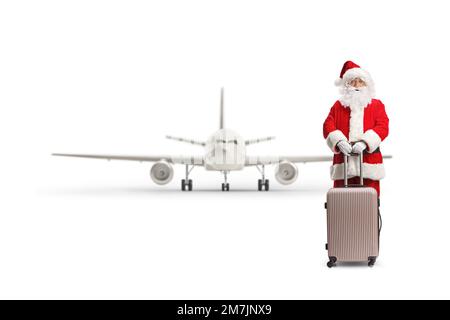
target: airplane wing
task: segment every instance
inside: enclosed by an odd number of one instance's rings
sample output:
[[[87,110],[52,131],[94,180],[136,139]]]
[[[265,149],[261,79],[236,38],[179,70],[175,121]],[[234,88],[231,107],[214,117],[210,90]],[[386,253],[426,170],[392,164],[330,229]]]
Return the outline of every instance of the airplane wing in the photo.
[[[328,162],[332,161],[332,156],[246,156],[246,166],[259,165],[264,165],[277,164],[283,161],[289,161],[295,163],[319,162]]]
[[[262,156],[264,157],[258,156],[247,156],[245,166],[260,165],[264,165],[277,164],[283,161],[287,161],[295,163],[299,163],[322,162],[330,162],[333,160],[333,156]],[[383,159],[391,159],[392,157],[391,155],[383,156]]]
[[[173,164],[204,165],[204,156],[173,156],[165,155],[143,156],[119,155],[108,155],[86,154],[74,154],[52,153],[53,156],[76,157],[81,158],[101,159],[108,160],[122,160],[144,162],[155,162],[163,160]]]

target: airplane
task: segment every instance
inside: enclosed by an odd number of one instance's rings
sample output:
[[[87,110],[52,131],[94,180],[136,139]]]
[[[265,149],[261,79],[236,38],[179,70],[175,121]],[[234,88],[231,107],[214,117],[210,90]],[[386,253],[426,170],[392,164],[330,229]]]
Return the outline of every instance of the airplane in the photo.
[[[205,151],[204,156],[179,156],[159,155],[147,156],[80,154],[52,153],[53,156],[75,157],[112,160],[124,160],[144,162],[154,162],[150,170],[150,178],[158,185],[166,185],[173,179],[174,173],[172,165],[178,164],[185,166],[185,179],[181,179],[181,191],[193,191],[193,182],[189,177],[194,167],[203,167],[209,171],[220,171],[225,178],[222,184],[222,191],[229,191],[228,174],[233,171],[242,170],[246,167],[255,167],[259,170],[261,177],[257,184],[258,191],[269,191],[269,179],[265,178],[265,165],[275,165],[275,178],[281,185],[288,185],[294,183],[299,175],[296,163],[323,162],[331,162],[332,156],[326,156],[247,156],[246,151],[247,146],[273,140],[272,136],[248,140],[244,140],[238,133],[225,127],[224,118],[224,91],[222,87],[220,99],[220,114],[219,129],[205,141],[198,141],[179,137],[165,136],[169,139],[204,147]]]

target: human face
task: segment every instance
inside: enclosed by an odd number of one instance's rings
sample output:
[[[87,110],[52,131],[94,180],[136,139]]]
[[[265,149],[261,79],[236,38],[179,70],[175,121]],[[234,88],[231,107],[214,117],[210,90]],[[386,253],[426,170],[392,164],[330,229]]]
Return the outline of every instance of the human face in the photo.
[[[366,87],[366,83],[361,79],[359,78],[354,78],[356,79],[351,80],[349,84],[353,87],[356,88]]]

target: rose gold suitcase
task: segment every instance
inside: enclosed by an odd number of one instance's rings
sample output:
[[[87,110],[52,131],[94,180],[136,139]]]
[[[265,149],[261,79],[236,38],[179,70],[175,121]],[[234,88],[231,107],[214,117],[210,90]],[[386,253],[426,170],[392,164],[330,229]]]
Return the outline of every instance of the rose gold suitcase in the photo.
[[[347,168],[348,156],[344,156],[344,187],[330,189],[327,194],[327,201],[325,205],[327,212],[327,237],[328,241],[326,248],[328,251],[329,261],[327,265],[330,268],[336,265],[336,262],[361,262],[366,261],[371,268],[374,265],[379,253],[379,237],[381,225],[381,217],[379,213],[379,202],[376,190],[373,188],[363,186],[362,155],[359,155],[360,185],[348,185]]]

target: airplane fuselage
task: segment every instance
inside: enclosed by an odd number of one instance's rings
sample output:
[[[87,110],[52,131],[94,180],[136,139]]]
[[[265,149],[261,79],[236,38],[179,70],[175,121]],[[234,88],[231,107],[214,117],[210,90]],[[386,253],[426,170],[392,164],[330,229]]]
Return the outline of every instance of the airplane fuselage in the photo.
[[[206,152],[205,159],[205,170],[224,171],[232,171],[241,170],[245,167],[246,153],[246,147],[245,142],[239,134],[229,129],[220,129],[210,136],[205,145]]]

